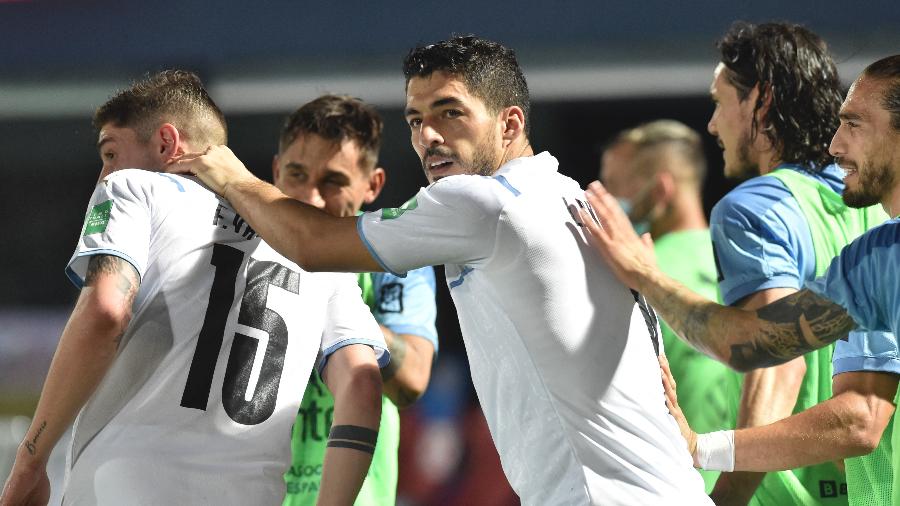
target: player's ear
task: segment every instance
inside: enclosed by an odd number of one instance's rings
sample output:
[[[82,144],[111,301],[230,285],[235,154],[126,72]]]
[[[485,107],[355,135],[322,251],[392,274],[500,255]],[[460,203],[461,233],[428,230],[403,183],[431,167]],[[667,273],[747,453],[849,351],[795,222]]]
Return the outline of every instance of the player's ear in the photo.
[[[368,186],[364,201],[367,204],[371,204],[378,196],[382,190],[386,181],[386,174],[383,168],[377,167],[372,169],[369,175]]]
[[[673,176],[669,171],[658,171],[655,176],[656,180],[656,184],[654,188],[654,200],[658,202],[664,202],[668,203],[673,197],[675,193],[676,182]]]
[[[524,112],[520,106],[511,106],[504,109],[501,113],[500,119],[502,123],[502,137],[506,144],[515,140],[520,136],[525,136],[525,119]]]
[[[183,141],[177,128],[170,123],[165,123],[157,129],[152,140],[155,144],[157,154],[159,155],[163,162],[167,163],[185,153],[184,147],[182,144]]]

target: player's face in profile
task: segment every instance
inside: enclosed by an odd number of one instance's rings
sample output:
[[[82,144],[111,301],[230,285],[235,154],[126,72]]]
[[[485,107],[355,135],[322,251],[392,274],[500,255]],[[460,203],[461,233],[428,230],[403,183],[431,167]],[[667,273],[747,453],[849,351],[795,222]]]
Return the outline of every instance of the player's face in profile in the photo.
[[[891,127],[891,114],[882,107],[881,100],[886,87],[884,82],[861,77],[853,84],[840,110],[840,125],[832,140],[829,152],[835,156],[838,164],[845,171],[843,200],[847,205],[858,208],[878,204],[894,185],[895,171],[900,169],[900,133]]]
[[[738,178],[758,175],[758,165],[751,157],[751,143],[750,134],[755,100],[751,100],[751,95],[741,102],[739,98],[737,89],[729,83],[726,77],[727,68],[721,62],[714,71],[714,79],[710,88],[711,97],[715,105],[715,109],[708,125],[708,132],[716,137],[719,145],[723,149],[724,167],[725,176],[731,178]]]
[[[422,163],[428,181],[433,182],[443,177],[460,174],[490,175],[499,167],[502,156],[502,124],[499,120],[499,114],[491,114],[482,99],[471,94],[462,80],[448,73],[438,71],[426,77],[415,77],[410,80],[407,87],[406,119],[411,131],[411,142]]]
[[[374,195],[368,178],[373,171],[362,168],[361,151],[356,143],[352,141],[337,143],[327,140],[317,134],[301,134],[273,162],[273,178],[276,186],[288,196],[322,209],[335,216],[353,216],[363,204],[374,200]]]
[[[123,169],[133,168],[157,171],[162,168],[160,158],[156,156],[154,148],[149,141],[142,141],[133,129],[126,127],[117,127],[107,122],[101,129],[98,138],[98,150],[102,162],[101,179],[112,172]]]

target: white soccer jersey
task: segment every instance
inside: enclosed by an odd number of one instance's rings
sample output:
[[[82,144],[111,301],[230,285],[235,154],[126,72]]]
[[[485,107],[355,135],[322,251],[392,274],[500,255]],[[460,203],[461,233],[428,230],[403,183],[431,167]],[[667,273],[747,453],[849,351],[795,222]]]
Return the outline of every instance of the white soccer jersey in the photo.
[[[133,306],[133,315],[111,369],[75,421],[64,504],[235,504],[281,504],[285,490],[283,475],[290,463],[290,433],[307,381],[318,356],[320,368],[331,353],[348,344],[363,343],[373,346],[383,366],[388,357],[380,330],[361,298],[354,274],[309,274],[270,249],[232,209],[194,179],[136,170],[124,170],[107,177],[94,190],[80,241],[66,271],[80,287],[91,255],[115,255],[129,261],[141,275],[141,285]]]
[[[545,152],[536,156],[516,159],[504,165],[493,177],[464,175],[443,178],[422,191],[402,208],[365,214],[360,220],[360,233],[375,257],[390,271],[403,272],[423,265],[443,263],[465,342],[473,380],[507,477],[525,505],[623,504],[710,504],[676,424],[665,406],[660,372],[648,326],[629,289],[617,281],[591,246],[567,206],[583,203],[585,194],[576,182],[557,173],[557,160]]]

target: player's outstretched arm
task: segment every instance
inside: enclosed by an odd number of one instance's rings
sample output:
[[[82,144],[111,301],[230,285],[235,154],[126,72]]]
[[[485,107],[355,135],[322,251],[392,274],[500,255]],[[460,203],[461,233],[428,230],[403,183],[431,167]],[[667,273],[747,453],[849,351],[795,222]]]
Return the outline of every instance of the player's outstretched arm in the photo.
[[[97,255],[90,259],[84,285],[76,305],[62,334],[48,373],[31,425],[18,449],[15,462],[0,499],[2,506],[24,504],[46,504],[49,499],[49,482],[46,475],[46,465],[53,447],[75,418],[78,412],[91,396],[115,358],[120,340],[131,318],[132,304],[140,283],[138,274],[131,264],[115,256]]]
[[[227,199],[242,218],[274,249],[308,271],[373,272],[382,270],[369,253],[359,236],[355,217],[340,218],[288,197],[273,186],[253,176],[229,148],[222,146],[212,146],[203,154],[188,155],[166,168],[168,172],[193,174],[218,194]]]
[[[335,399],[333,420],[323,466],[321,485],[317,505],[352,505],[366,476],[376,444],[381,413],[382,384],[380,371],[373,351],[369,346],[356,344],[343,347],[330,356],[322,377]]]
[[[700,453],[720,452],[708,462],[729,463],[734,470],[753,471],[773,471],[803,467],[868,454],[878,446],[884,431],[891,419],[895,409],[893,402],[900,376],[888,373],[862,371],[837,375],[834,379],[834,397],[809,409],[769,425],[738,430],[733,433],[733,451],[718,445],[704,449],[704,435],[698,436],[698,444],[694,453],[695,463],[701,460]],[[726,488],[720,491],[718,487],[712,494],[717,503],[730,503],[734,498]],[[704,466],[710,469],[731,470],[728,466]]]
[[[581,216],[595,248],[622,282],[643,294],[662,317],[682,338],[697,349],[726,363],[740,371],[780,364],[846,336],[856,325],[844,309],[831,301],[805,289],[765,306],[754,312],[719,305],[696,294],[664,274],[654,265],[649,245],[638,237],[616,201],[598,181],[590,185],[586,195],[598,218],[599,224],[586,212],[581,211]]]

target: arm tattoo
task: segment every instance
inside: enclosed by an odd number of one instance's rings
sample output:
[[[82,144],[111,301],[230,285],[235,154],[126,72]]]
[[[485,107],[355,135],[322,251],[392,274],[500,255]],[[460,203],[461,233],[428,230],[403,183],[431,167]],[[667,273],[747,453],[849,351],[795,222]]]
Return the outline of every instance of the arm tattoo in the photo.
[[[114,276],[117,288],[123,297],[122,302],[130,314],[140,283],[139,275],[132,264],[119,257],[108,255],[93,255],[89,261],[84,286],[94,286],[101,276]],[[115,338],[116,346],[118,347],[124,334],[124,332]]]
[[[391,345],[388,346],[391,357],[389,364],[381,370],[382,378],[385,381],[392,379],[403,365],[407,349],[407,345],[405,340],[400,334],[394,334]]]
[[[36,453],[36,445],[42,433],[48,424],[45,419],[38,428],[35,435],[30,441],[26,441],[25,444],[26,448],[30,455],[34,456]]]
[[[805,289],[760,308],[756,313],[760,321],[760,328],[756,335],[749,341],[731,346],[730,364],[737,369],[743,369],[776,365],[823,347],[845,336],[857,326],[844,308],[827,299]]]

